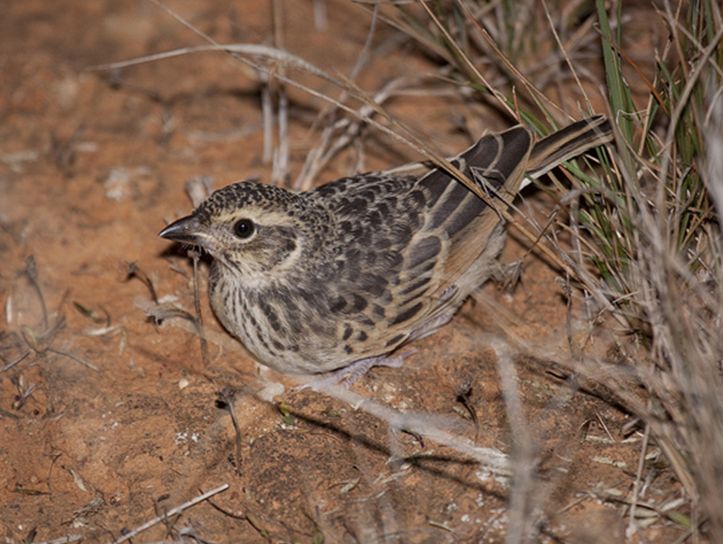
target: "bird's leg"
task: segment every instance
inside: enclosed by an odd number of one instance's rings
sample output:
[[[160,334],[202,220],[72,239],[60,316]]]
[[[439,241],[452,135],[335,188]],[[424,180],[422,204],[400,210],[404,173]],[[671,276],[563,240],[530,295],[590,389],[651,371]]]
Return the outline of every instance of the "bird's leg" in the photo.
[[[337,383],[344,383],[349,386],[354,383],[368,372],[372,367],[379,366],[384,366],[392,368],[398,368],[402,366],[405,359],[412,355],[417,350],[411,350],[394,356],[381,356],[362,359],[354,362],[347,366],[332,373],[337,380]]]
[[[504,264],[500,263],[496,263],[492,268],[490,272],[490,278],[494,281],[502,286],[506,290],[511,290],[521,282],[522,272],[522,261],[519,260]]]
[[[344,367],[326,374],[320,378],[312,380],[303,386],[302,389],[309,388],[316,390],[323,390],[325,386],[342,384],[346,386],[350,386],[363,376],[372,368],[376,366],[384,366],[393,368],[397,368],[403,366],[404,360],[416,352],[416,350],[410,350],[394,356],[387,355],[367,358],[358,360]]]

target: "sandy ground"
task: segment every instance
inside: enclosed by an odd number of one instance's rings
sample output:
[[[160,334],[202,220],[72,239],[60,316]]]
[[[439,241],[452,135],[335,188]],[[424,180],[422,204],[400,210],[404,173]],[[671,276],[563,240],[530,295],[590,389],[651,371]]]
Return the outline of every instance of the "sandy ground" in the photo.
[[[259,399],[260,382],[284,378],[259,372],[249,355],[221,330],[202,296],[205,324],[215,335],[204,363],[198,338],[170,319],[157,327],[138,306],[150,302],[149,289],[137,276],[147,275],[160,298],[193,312],[192,266],[184,254],[156,236],[165,223],[192,209],[183,187],[191,177],[211,176],[216,187],[253,175],[269,180],[270,166],[262,161],[263,135],[258,83],[241,64],[220,53],[166,60],[110,74],[85,71],[92,65],[204,42],[151,2],[87,2],[30,0],[6,4],[0,23],[0,299],[4,308],[0,332],[0,367],[24,359],[0,373],[0,534],[6,542],[33,542],[80,534],[85,542],[107,542],[209,489],[228,483],[228,489],[139,535],[135,543],[194,536],[206,542],[501,542],[515,519],[509,512],[510,480],[496,476],[452,449],[412,434],[390,430],[389,424],[341,402],[313,392],[287,389],[271,402]],[[523,279],[511,293],[492,283],[481,292],[487,302],[469,302],[448,327],[415,345],[417,351],[400,369],[374,368],[352,390],[397,410],[428,413],[467,440],[511,454],[520,429],[529,431],[539,468],[531,487],[544,541],[556,542],[621,542],[627,522],[617,501],[630,493],[641,449],[641,435],[622,431],[631,417],[603,400],[575,388],[553,371],[555,358],[567,359],[568,311],[556,273],[512,241],[505,251],[504,261],[525,257]],[[310,2],[287,2],[285,47],[327,69],[348,75],[366,38],[370,18],[358,5],[328,1],[328,29],[315,29]],[[243,3],[178,1],[169,5],[220,42],[268,43],[271,33],[270,10]],[[467,146],[465,135],[450,129],[452,116],[467,112],[454,98],[412,97],[393,102],[390,109],[450,153]],[[425,71],[427,60],[383,24],[374,41],[379,50],[358,80],[363,88],[374,90],[393,77]],[[537,356],[512,357],[525,420],[511,421],[503,394],[493,342],[516,337],[541,348]],[[319,133],[311,129],[321,103],[296,90],[291,92],[291,169],[297,173]],[[366,134],[364,168],[390,168],[417,156],[379,134]],[[651,503],[678,493],[663,465],[647,495]],[[350,151],[331,164],[318,183],[350,172],[360,158]],[[644,532],[647,541],[670,541],[681,532],[659,521]],[[505,126],[499,118],[467,120],[472,128]],[[528,205],[542,212],[555,203],[533,194]],[[240,430],[238,443],[226,401],[231,397]],[[35,284],[48,307],[46,324]],[[129,263],[142,272],[129,279]],[[316,88],[332,93],[330,85],[315,83]]]

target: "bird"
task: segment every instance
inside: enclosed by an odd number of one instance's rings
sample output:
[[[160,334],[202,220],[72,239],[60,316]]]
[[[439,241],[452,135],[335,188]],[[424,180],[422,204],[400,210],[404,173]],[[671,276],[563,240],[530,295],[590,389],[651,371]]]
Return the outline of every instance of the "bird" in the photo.
[[[450,162],[498,204],[492,207],[443,168],[436,168],[423,175],[389,172],[367,172],[339,179],[302,193],[255,181],[240,181],[216,190],[189,215],[172,222],[158,234],[165,239],[199,247],[211,256],[208,285],[211,307],[223,326],[262,364],[289,375],[329,374],[351,382],[374,366],[400,366],[406,356],[399,348],[433,333],[449,321],[468,296],[493,274],[505,239],[505,222],[501,214],[524,185],[562,163],[612,139],[610,120],[600,114],[571,124],[536,142],[531,130],[521,125],[484,136]]]

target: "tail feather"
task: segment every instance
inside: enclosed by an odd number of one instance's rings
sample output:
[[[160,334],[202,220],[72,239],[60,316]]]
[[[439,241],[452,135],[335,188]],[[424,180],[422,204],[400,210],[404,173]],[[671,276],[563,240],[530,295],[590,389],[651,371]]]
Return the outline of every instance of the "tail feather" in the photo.
[[[450,162],[469,177],[487,194],[503,200],[508,203],[513,200],[525,175],[525,168],[533,143],[529,129],[517,126],[500,133],[487,135]],[[459,235],[488,209],[487,203],[444,170],[436,169],[421,178],[418,182],[419,186],[425,188],[430,196],[429,203],[429,228],[443,227],[448,237],[452,238]]]
[[[503,132],[484,136],[472,146],[450,161],[456,167],[467,175],[486,193],[509,205],[513,201],[520,189],[561,163],[611,140],[613,129],[605,116],[595,116],[574,123],[536,142],[528,129],[518,125]],[[429,191],[431,215],[430,226],[436,227],[444,224],[450,238],[460,232],[487,208],[487,204],[446,171],[441,169],[434,169],[419,179],[418,184]]]
[[[612,127],[606,116],[599,115],[576,122],[538,141],[534,146],[527,165],[527,177],[535,179],[546,173],[561,163],[582,154],[588,150],[608,142],[612,140]]]

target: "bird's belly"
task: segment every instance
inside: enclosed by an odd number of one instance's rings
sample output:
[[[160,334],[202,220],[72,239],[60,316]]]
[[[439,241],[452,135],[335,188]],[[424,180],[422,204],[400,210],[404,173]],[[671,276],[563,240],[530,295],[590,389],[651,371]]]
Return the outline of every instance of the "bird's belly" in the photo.
[[[307,374],[324,372],[350,364],[346,357],[339,353],[333,322],[319,315],[312,315],[302,309],[294,312],[286,301],[273,292],[257,291],[252,294],[235,285],[219,280],[211,284],[210,294],[212,308],[223,326],[235,337],[242,342],[244,346],[260,363],[283,373]]]

